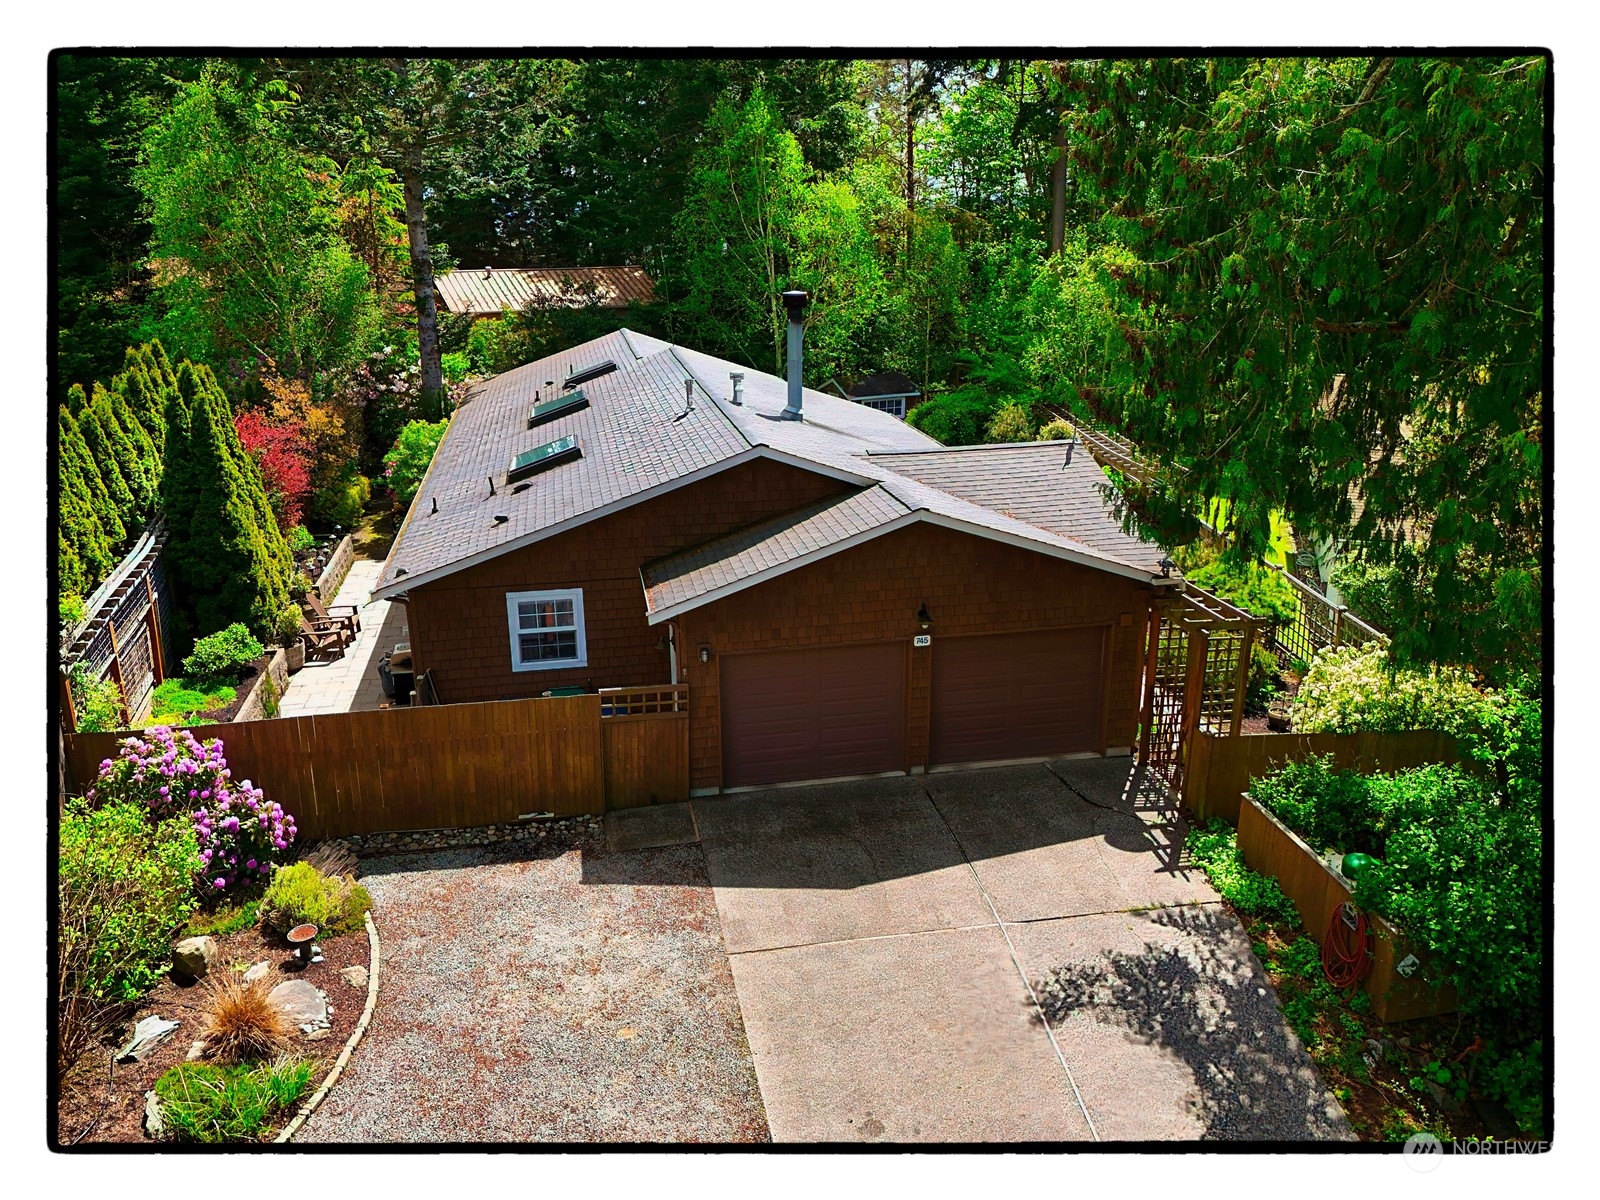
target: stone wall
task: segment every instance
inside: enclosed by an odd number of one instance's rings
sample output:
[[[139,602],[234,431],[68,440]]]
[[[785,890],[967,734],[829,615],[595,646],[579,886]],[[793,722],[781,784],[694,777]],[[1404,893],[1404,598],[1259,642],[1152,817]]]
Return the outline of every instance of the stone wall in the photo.
[[[316,583],[317,595],[325,605],[332,603],[354,560],[353,534],[346,534],[339,542]]]
[[[266,680],[271,679],[279,701],[287,689],[289,676],[286,653],[281,649],[273,651],[266,674],[257,677],[254,685],[234,718],[234,722],[253,721],[267,719],[265,686]],[[276,709],[269,715],[276,716]]]

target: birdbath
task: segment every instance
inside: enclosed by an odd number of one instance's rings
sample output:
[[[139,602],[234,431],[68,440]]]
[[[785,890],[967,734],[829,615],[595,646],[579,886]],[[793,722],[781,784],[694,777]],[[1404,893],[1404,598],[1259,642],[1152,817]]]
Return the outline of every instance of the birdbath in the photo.
[[[302,967],[309,965],[314,960],[313,956],[316,949],[314,941],[319,929],[313,924],[302,924],[291,929],[286,936],[288,940],[295,948],[295,956]]]

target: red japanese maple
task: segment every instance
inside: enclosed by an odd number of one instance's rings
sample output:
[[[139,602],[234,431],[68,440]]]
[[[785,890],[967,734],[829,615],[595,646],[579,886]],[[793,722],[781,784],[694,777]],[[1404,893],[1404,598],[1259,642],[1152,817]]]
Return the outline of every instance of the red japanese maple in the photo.
[[[259,412],[251,410],[235,415],[235,426],[241,443],[257,463],[280,529],[285,532],[301,522],[303,507],[311,491],[311,473],[305,432],[298,422],[272,423]]]

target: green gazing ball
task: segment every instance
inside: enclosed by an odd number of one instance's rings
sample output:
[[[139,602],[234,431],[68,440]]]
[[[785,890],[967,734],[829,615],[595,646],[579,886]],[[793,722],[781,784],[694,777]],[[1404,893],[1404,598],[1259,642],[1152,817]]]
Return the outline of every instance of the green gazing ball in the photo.
[[[1359,852],[1353,852],[1342,856],[1340,871],[1346,878],[1354,879],[1377,862],[1372,856]]]

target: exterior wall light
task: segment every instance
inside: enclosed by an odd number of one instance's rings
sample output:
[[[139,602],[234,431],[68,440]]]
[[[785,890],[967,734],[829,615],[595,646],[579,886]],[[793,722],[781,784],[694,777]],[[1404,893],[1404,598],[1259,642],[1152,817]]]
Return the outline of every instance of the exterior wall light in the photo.
[[[710,657],[710,649],[708,645],[701,645],[699,648],[699,659],[702,664],[708,664]]]
[[[928,611],[925,601],[920,607],[918,611],[917,616],[920,626],[924,630],[931,628],[931,617]]]

